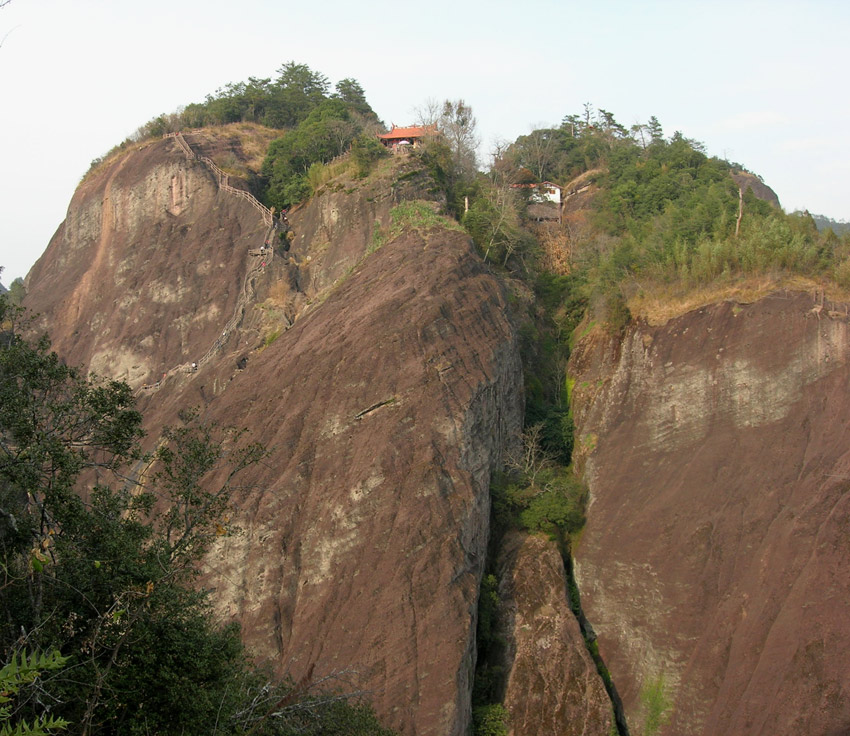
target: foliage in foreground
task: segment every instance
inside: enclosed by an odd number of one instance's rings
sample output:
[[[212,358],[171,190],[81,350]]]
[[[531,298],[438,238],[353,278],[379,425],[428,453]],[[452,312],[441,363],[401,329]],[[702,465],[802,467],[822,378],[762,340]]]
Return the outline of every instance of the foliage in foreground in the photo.
[[[310,683],[277,683],[252,668],[235,626],[216,622],[206,593],[194,587],[198,562],[218,536],[238,533],[229,520],[240,490],[235,481],[264,457],[265,451],[241,432],[207,425],[192,413],[185,414],[179,426],[166,430],[155,453],[145,456],[139,449],[141,419],[127,384],[88,377],[61,362],[44,339],[32,343],[23,337],[22,313],[0,297],[0,585],[0,643],[6,659],[5,678],[29,652],[42,652],[38,677],[21,677],[2,687],[5,694],[17,690],[13,705],[4,704],[3,727],[24,733],[23,724],[70,722],[72,730],[83,734],[382,733],[367,705],[349,704],[343,696],[320,692]]]
[[[8,662],[0,670],[0,736],[43,736],[66,728],[68,724],[64,719],[46,715],[37,716],[32,722],[20,721],[16,724],[10,723],[12,708],[10,704],[23,686],[33,684],[42,673],[60,669],[67,660],[55,651],[48,654],[33,653],[29,655],[25,649],[21,653],[14,652]]]

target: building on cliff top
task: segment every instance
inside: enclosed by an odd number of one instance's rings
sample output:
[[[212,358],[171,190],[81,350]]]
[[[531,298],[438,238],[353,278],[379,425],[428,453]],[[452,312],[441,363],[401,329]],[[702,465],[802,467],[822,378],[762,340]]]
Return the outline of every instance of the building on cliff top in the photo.
[[[553,221],[561,222],[562,188],[558,185],[548,181],[537,183],[513,184],[510,188],[529,190],[528,203],[527,215],[538,222]]]
[[[530,189],[531,191],[529,198],[531,202],[540,203],[550,202],[559,205],[561,204],[561,194],[562,188],[553,182],[545,181],[539,183],[517,184],[512,184],[510,188],[519,189]]]
[[[378,137],[385,146],[392,149],[394,153],[405,150],[409,147],[416,148],[421,144],[426,137],[438,134],[437,126],[433,125],[398,127],[393,124],[391,130],[387,133],[379,134]]]

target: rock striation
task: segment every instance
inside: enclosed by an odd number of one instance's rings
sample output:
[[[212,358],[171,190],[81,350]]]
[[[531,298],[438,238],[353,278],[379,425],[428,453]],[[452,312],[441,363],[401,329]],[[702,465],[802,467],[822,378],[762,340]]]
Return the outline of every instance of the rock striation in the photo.
[[[543,537],[512,531],[503,540],[497,565],[499,576],[499,633],[505,642],[505,661],[506,683],[504,703],[509,715],[509,735],[516,736],[610,736],[614,722],[611,702],[593,661],[587,651],[578,622],[568,604],[567,582],[562,559],[556,544]]]
[[[245,428],[273,451],[267,463],[253,471],[233,500],[242,534],[224,539],[208,558],[204,578],[223,617],[239,620],[249,647],[283,674],[317,679],[337,673],[366,691],[386,724],[410,735],[464,735],[469,728],[477,599],[489,532],[489,478],[507,445],[517,440],[523,418],[522,372],[503,287],[486,269],[465,234],[447,229],[409,230],[383,244],[374,238],[397,203],[426,195],[411,162],[392,161],[378,177],[333,188],[288,215],[296,236],[290,253],[253,261],[246,253],[262,244],[267,227],[247,202],[218,189],[215,178],[198,162],[186,160],[173,141],[159,141],[108,162],[83,182],[50,246],[28,277],[28,306],[40,312],[59,353],[68,360],[138,386],[140,407],[152,437],[187,407],[198,407],[204,419]]]
[[[599,636],[599,648],[623,701],[631,730],[639,731],[643,720],[640,693],[647,684],[662,682],[673,708],[663,734],[737,734],[743,736],[801,733],[833,734],[850,733],[850,536],[850,403],[850,321],[847,307],[808,294],[780,292],[752,304],[722,303],[686,314],[658,328],[636,323],[615,339],[595,332],[580,341],[571,359],[577,446],[591,490],[588,523],[576,552],[575,569],[585,613]]]

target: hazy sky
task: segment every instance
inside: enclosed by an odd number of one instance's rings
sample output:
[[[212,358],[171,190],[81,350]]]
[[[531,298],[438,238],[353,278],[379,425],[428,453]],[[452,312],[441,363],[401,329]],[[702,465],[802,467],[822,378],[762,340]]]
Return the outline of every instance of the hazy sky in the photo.
[[[735,160],[763,177],[788,211],[805,208],[838,219],[850,219],[850,103],[845,76],[850,68],[850,4],[845,0],[746,2],[555,0],[516,1],[440,0],[418,3],[323,0],[312,2],[188,0],[13,0],[0,11],[0,139],[2,143],[0,254],[4,285],[27,272],[64,218],[72,193],[91,162],[155,116],[203,98],[226,83],[271,76],[290,59],[324,73],[334,83],[345,76],[358,79],[377,114],[387,123],[408,124],[426,99],[464,98],[475,110],[485,153],[495,140],[512,140],[536,127],[557,125],[565,115],[581,112],[585,101],[610,111],[626,127],[656,115],[668,136],[677,130],[706,144],[708,153]]]

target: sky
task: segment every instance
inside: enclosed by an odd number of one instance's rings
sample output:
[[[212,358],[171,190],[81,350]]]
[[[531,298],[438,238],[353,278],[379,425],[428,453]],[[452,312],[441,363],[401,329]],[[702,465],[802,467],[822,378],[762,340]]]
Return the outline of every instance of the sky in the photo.
[[[705,145],[707,153],[738,162],[759,175],[774,189],[786,211],[802,210],[850,221],[850,103],[845,76],[850,67],[850,4],[844,0],[811,0],[804,2],[581,0],[488,0],[430,0],[426,3],[336,0],[312,2],[189,0],[11,0],[0,8],[0,263],[4,285],[26,274],[63,220],[74,190],[92,162],[157,115],[203,99],[227,83],[271,76],[287,61],[306,64],[335,82],[348,76],[359,80],[373,109],[385,123],[409,124],[427,100],[464,99],[476,114],[484,163],[497,142],[511,141],[535,128],[557,126],[566,115],[581,113],[585,103],[610,111],[626,128],[656,115],[668,137],[676,131]]]

